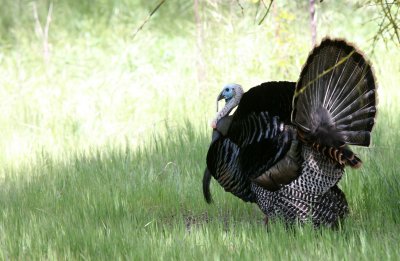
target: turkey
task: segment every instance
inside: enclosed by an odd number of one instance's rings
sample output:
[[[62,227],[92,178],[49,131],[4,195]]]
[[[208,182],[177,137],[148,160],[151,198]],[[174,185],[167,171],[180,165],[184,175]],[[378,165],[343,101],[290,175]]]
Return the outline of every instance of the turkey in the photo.
[[[207,165],[203,179],[203,194],[209,204],[212,200],[209,186],[212,176],[227,191],[247,202],[256,203],[266,216],[266,220],[280,216],[289,223],[300,223],[311,222],[316,226],[322,225],[333,226],[348,213],[348,205],[344,194],[337,185],[344,173],[345,166],[360,168],[362,160],[350,150],[349,145],[369,146],[376,113],[376,89],[375,78],[370,65],[361,53],[352,45],[343,40],[325,38],[310,54],[302,70],[298,82],[268,82],[252,88],[245,94],[240,84],[226,84],[217,100],[225,99],[225,107],[218,112],[212,124],[213,136],[207,155]],[[235,107],[235,112],[229,115]]]

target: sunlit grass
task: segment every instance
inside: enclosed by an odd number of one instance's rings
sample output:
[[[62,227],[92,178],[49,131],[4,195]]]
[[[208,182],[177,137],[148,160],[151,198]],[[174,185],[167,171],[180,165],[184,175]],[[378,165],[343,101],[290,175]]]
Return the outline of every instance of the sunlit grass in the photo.
[[[319,39],[327,34],[346,38],[359,46],[373,62],[379,86],[379,113],[371,148],[356,148],[364,162],[364,168],[356,171],[349,170],[340,184],[347,196],[352,211],[340,230],[316,231],[307,226],[288,229],[277,221],[267,229],[262,222],[263,215],[256,206],[246,204],[226,193],[214,182],[211,188],[216,204],[207,206],[201,195],[201,182],[210,135],[209,122],[215,112],[215,98],[222,85],[228,82],[239,82],[247,89],[264,81],[277,80],[296,80],[310,49],[308,14],[295,5],[279,6],[262,26],[255,26],[250,2],[246,2],[244,16],[237,10],[210,4],[202,13],[204,34],[202,52],[206,75],[198,75],[196,33],[192,20],[192,5],[180,4],[181,17],[177,17],[173,1],[165,5],[149,24],[132,40],[132,31],[147,14],[150,7],[145,4],[105,1],[99,6],[85,6],[74,14],[75,0],[70,5],[54,2],[54,15],[49,34],[50,56],[48,62],[44,60],[41,39],[36,36],[30,8],[21,8],[20,19],[13,22],[25,24],[8,30],[0,45],[0,218],[0,256],[4,259],[151,259],[221,259],[364,260],[398,260],[400,194],[398,176],[400,92],[398,86],[400,79],[399,49],[379,43],[372,55],[369,38],[374,31],[374,24],[361,22],[374,12],[358,9],[335,9],[322,6],[319,28]],[[38,1],[41,17],[45,18],[46,8]]]
[[[85,153],[71,153],[64,158],[56,159],[44,152],[36,155],[36,160],[17,169],[8,169],[0,195],[2,241],[3,257],[28,258],[50,257],[107,259],[116,257],[135,258],[188,258],[203,259],[218,258],[251,259],[255,258],[305,260],[324,258],[335,260],[345,258],[365,259],[397,259],[399,252],[397,247],[399,223],[398,211],[400,192],[395,165],[386,164],[397,160],[393,153],[384,154],[377,150],[360,153],[365,161],[362,171],[349,171],[341,184],[350,202],[351,214],[339,230],[324,229],[317,231],[308,226],[289,229],[279,223],[272,223],[268,229],[263,225],[261,212],[254,206],[244,203],[222,191],[220,187],[213,183],[212,190],[215,200],[215,205],[207,206],[202,198],[200,182],[208,137],[207,133],[188,123],[178,131],[174,128],[168,129],[169,135],[163,138],[155,134],[152,140],[139,150],[128,147],[115,147],[111,144]],[[387,125],[382,123],[378,129],[381,136],[375,137],[378,143],[388,138],[386,133],[379,131]],[[399,135],[390,138],[399,143]]]

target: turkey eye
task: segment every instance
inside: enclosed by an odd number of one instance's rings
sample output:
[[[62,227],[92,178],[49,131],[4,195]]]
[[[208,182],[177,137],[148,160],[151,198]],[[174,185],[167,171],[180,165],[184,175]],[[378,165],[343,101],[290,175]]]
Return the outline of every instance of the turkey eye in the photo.
[[[229,88],[226,88],[225,91],[228,92],[229,90]]]

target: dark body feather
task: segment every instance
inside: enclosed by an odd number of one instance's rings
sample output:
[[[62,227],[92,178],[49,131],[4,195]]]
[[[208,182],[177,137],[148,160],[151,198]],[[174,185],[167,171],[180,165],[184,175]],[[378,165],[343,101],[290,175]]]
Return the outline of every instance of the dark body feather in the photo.
[[[286,154],[290,147],[293,136],[292,131],[284,128],[284,126],[290,123],[290,114],[292,110],[292,99],[294,92],[295,82],[268,82],[252,88],[244,94],[238,107],[234,114],[230,127],[226,136],[229,140],[237,145],[241,150],[239,159],[242,175],[253,178],[258,176],[267,170],[282,158]]]
[[[279,81],[281,82],[268,82],[252,88],[244,94],[238,107],[234,115],[234,120],[237,121],[247,117],[251,113],[269,112],[268,113],[273,116],[278,116],[284,124],[290,124],[291,122],[292,102],[295,89],[295,82]],[[232,128],[232,132],[237,131]]]
[[[368,146],[370,142],[370,134],[375,121],[376,107],[376,90],[375,81],[371,67],[360,52],[351,45],[342,40],[326,39],[312,51],[303,68],[298,83],[283,82],[265,83],[251,89],[244,94],[235,113],[229,121],[229,127],[226,133],[219,133],[218,128],[214,130],[215,136],[207,154],[207,177],[203,183],[203,191],[211,198],[208,187],[211,175],[219,182],[222,187],[245,201],[256,202],[268,218],[279,216],[290,222],[303,222],[310,221],[315,225],[334,225],[349,211],[344,193],[336,186],[343,174],[345,166],[359,167],[362,161],[349,149],[348,145]],[[278,177],[290,177],[277,180],[286,180],[271,186],[263,181],[272,179],[271,173]]]
[[[295,87],[295,82],[270,82],[254,87],[248,92],[244,94],[240,104],[234,114],[227,134],[218,133],[218,127],[213,134],[214,138],[207,155],[207,165],[206,174],[210,173],[220,184],[224,189],[245,201],[255,202],[255,196],[251,190],[251,178],[259,176],[262,172],[267,170],[283,157],[290,147],[291,135],[289,131],[280,128],[280,126],[284,126],[284,122],[280,121],[280,117],[286,121],[290,121],[291,101]],[[208,203],[211,199],[208,187],[210,176],[203,178],[203,191]],[[268,112],[268,109],[276,113],[272,118]],[[270,93],[267,97],[261,93]],[[282,110],[277,110],[277,108],[282,108]],[[250,99],[255,96],[254,100]],[[247,106],[251,102],[251,106]]]

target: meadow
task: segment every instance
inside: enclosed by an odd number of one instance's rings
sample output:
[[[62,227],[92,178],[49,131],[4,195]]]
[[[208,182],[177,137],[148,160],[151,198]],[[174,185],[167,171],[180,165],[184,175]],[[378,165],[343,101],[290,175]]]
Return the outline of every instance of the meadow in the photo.
[[[134,34],[158,1],[52,1],[14,1],[0,0],[0,213],[0,259],[5,260],[288,260],[398,260],[400,256],[400,181],[399,177],[400,129],[400,44],[382,38],[374,43],[373,38],[378,28],[379,8],[373,5],[365,6],[358,1],[326,1],[317,4],[319,42],[326,35],[343,38],[356,44],[372,62],[379,87],[379,110],[370,148],[354,148],[365,163],[360,170],[348,170],[340,185],[348,198],[351,213],[337,230],[324,228],[317,230],[308,225],[288,229],[278,220],[267,228],[263,223],[263,215],[257,206],[245,203],[225,192],[213,181],[211,188],[215,204],[207,205],[203,199],[201,184],[206,154],[211,137],[210,121],[215,113],[215,98],[226,82],[239,82],[247,89],[266,81],[283,80],[296,81],[311,48],[308,3],[275,3],[263,24],[257,24],[265,11],[263,6],[251,1],[200,1],[197,22],[192,1],[169,0],[165,2],[138,33]],[[46,31],[46,20],[49,15],[50,19]]]

